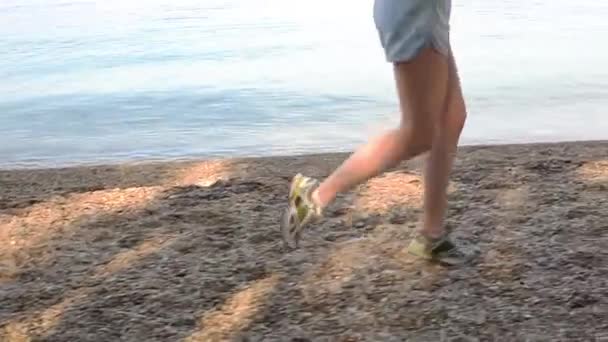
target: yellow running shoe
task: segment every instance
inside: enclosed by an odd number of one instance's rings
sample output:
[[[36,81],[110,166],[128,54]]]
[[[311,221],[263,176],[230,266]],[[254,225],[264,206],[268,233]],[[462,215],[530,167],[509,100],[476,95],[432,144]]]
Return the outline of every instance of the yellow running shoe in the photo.
[[[456,246],[449,238],[447,234],[443,237],[436,239],[431,239],[418,233],[411,241],[408,247],[408,252],[413,255],[420,258],[432,261],[435,261],[445,265],[454,266],[465,264],[473,260],[477,255],[476,251],[465,251],[464,248]]]
[[[316,179],[298,174],[293,178],[291,185],[288,200],[288,206],[284,211],[281,220],[281,230],[283,239],[290,248],[298,248],[299,242],[303,228],[308,224],[322,217],[322,209],[313,202],[312,195],[313,191],[318,187],[319,183]]]

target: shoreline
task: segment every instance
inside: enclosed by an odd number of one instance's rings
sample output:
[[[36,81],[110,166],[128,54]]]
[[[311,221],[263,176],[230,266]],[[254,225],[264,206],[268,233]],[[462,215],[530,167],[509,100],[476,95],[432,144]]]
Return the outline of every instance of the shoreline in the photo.
[[[172,157],[144,158],[139,158],[112,159],[84,162],[72,161],[57,165],[37,165],[37,162],[21,163],[17,163],[17,165],[0,165],[0,172],[27,171],[60,170],[79,168],[94,168],[128,166],[134,166],[164,164],[173,164],[203,162],[210,162],[224,160],[247,160],[252,161],[256,160],[275,159],[304,158],[328,155],[349,155],[352,151],[335,152],[330,151],[326,152],[306,152],[289,154],[226,156],[211,156],[205,157],[189,156],[170,158]],[[524,147],[539,148],[563,145],[581,146],[592,144],[603,144],[608,143],[608,139],[603,139],[599,140],[575,140],[536,142],[504,143],[484,143],[460,145],[458,151],[465,151],[477,148],[495,148]]]
[[[326,177],[349,153],[338,153],[107,165],[47,169],[0,171],[0,322],[0,340],[23,341],[124,340],[202,341],[253,340],[403,340],[437,341],[445,337],[469,336],[476,340],[576,339],[591,341],[608,335],[608,279],[605,275],[608,262],[608,140],[567,143],[461,146],[451,179],[447,225],[454,229],[454,237],[463,243],[475,245],[483,252],[474,265],[454,270],[414,260],[403,251],[420,220],[423,187],[419,159],[407,162],[341,196],[327,211],[326,219],[305,231],[299,251],[285,250],[278,229],[279,214],[284,206],[291,177],[298,171],[314,177]]]

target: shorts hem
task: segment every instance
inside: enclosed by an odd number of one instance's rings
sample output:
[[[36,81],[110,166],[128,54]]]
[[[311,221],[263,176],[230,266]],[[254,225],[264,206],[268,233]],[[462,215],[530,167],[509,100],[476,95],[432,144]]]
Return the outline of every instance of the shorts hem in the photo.
[[[404,51],[391,51],[391,47],[384,47],[385,61],[391,63],[405,63],[410,61],[417,57],[424,49],[431,48],[441,55],[448,57],[450,52],[450,47],[449,43],[442,43],[433,38],[429,38],[416,44],[409,44],[409,46],[400,47],[393,47],[394,50],[398,50],[402,49]]]

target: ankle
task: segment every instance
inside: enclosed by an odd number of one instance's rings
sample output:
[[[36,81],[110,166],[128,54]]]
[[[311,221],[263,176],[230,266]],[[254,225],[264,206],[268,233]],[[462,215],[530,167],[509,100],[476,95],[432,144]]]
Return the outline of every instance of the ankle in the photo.
[[[429,239],[436,240],[441,238],[445,236],[446,232],[442,229],[430,229],[424,228],[419,230],[419,234],[420,234]]]
[[[314,205],[321,211],[325,208],[325,204],[322,202],[320,197],[319,194],[318,188],[311,193],[311,199]]]
[[[321,185],[314,190],[311,195],[311,197],[314,203],[319,207],[323,209],[324,209],[334,200],[335,196],[333,193],[321,184]]]

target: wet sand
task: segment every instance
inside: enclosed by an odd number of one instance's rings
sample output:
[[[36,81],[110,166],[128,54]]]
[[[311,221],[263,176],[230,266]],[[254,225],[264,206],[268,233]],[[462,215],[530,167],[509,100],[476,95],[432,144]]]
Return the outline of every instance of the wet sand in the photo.
[[[406,341],[608,341],[608,141],[541,145],[483,146],[461,148],[452,178],[448,222],[459,242],[475,245],[483,252],[473,265],[452,269],[417,261],[403,251],[417,224],[421,203],[420,159],[406,163],[342,196],[329,208],[326,219],[305,232],[300,250],[285,250],[278,229],[278,216],[285,202],[290,179],[296,171],[323,178],[347,156],[343,154],[228,160],[176,162],[55,169],[0,171],[0,341]]]

